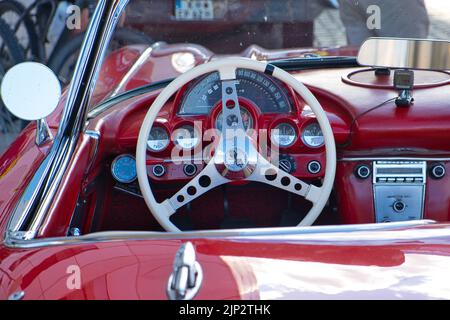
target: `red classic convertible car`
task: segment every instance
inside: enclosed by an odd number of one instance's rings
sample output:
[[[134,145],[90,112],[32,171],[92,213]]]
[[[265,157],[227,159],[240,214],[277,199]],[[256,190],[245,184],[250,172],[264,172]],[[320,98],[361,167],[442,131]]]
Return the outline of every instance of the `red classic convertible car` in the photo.
[[[450,124],[450,42],[420,39],[372,38],[364,43],[356,56],[320,56],[317,49],[291,49],[267,51],[255,45],[236,56],[219,56],[196,44],[131,45],[112,51],[107,47],[127,0],[100,0],[94,14],[70,86],[61,92],[58,80],[47,67],[36,63],[19,64],[6,74],[1,85],[2,101],[15,116],[32,122],[0,158],[0,299],[22,300],[53,299],[450,299],[450,290]]]

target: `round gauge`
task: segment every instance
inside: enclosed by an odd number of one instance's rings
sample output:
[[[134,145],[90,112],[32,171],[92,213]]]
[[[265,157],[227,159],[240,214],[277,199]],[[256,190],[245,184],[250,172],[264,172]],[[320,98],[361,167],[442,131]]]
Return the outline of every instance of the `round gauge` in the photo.
[[[136,162],[135,158],[131,155],[121,155],[114,160],[111,167],[111,171],[113,176],[118,182],[123,183],[130,183],[137,179],[137,175],[136,166]]]
[[[250,113],[247,109],[240,107],[241,115],[244,127],[246,131],[253,128],[253,119]],[[215,127],[216,127],[218,131],[222,131],[222,125],[223,117],[222,110],[217,117]]]
[[[307,146],[312,148],[316,148],[320,147],[324,145],[324,139],[322,131],[318,123],[312,123],[305,128],[302,133],[302,140]]]
[[[200,140],[198,132],[194,128],[192,125],[185,125],[175,130],[173,138],[174,138],[174,143],[184,149],[190,149],[195,148],[198,144]]]
[[[152,128],[147,142],[147,146],[148,150],[155,152],[159,152],[162,151],[168,146],[169,142],[169,137],[167,132],[163,127],[159,127],[157,126]]]
[[[296,142],[297,134],[295,129],[291,124],[285,123],[279,123],[271,132],[271,141],[281,147],[288,147],[294,144],[295,140]]]

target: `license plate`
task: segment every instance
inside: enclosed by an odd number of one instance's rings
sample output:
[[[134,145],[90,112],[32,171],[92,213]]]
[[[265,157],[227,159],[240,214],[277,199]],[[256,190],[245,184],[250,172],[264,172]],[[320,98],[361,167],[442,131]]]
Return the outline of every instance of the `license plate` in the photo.
[[[175,0],[175,18],[178,20],[193,21],[214,20],[214,5],[213,0]]]

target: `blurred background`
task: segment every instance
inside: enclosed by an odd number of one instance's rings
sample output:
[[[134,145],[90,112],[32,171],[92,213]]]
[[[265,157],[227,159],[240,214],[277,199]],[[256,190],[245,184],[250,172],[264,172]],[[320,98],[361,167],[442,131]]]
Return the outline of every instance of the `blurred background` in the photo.
[[[436,0],[404,0],[400,1],[366,0],[210,0],[133,0],[127,8],[126,17],[122,21],[113,44],[117,47],[130,44],[164,42],[171,43],[188,42],[203,45],[214,53],[223,54],[234,54],[244,51],[249,45],[256,44],[267,49],[314,47],[318,48],[358,45],[357,35],[351,33],[359,16],[361,26],[356,26],[357,33],[363,38],[369,36],[365,24],[367,17],[365,10],[370,3],[379,4],[385,12],[391,3],[406,3],[402,9],[417,28],[423,28],[423,37],[450,40],[450,1]],[[25,61],[36,61],[48,65],[58,76],[63,86],[69,83],[89,19],[95,8],[97,0],[73,0],[69,1],[49,0],[0,0],[0,83],[5,72],[15,64]],[[0,99],[0,155],[27,124],[7,112]],[[424,15],[420,17],[406,11],[417,6],[422,6]],[[375,36],[385,36],[390,34],[381,31],[371,33]],[[395,29],[394,25],[384,20],[386,28]],[[203,11],[195,10],[195,5],[203,5]],[[399,17],[393,10],[391,16]],[[17,94],[26,94],[25,89]]]

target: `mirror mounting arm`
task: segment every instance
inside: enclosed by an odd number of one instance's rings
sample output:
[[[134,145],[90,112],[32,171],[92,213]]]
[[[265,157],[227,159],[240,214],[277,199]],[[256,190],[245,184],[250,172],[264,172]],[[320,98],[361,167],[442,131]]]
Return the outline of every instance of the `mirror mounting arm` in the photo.
[[[408,107],[412,105],[414,101],[414,99],[411,94],[411,91],[409,90],[402,90],[399,95],[400,96],[396,98],[395,102],[397,107]]]
[[[35,141],[37,146],[41,146],[47,142],[53,139],[53,136],[51,132],[47,122],[44,117],[44,119],[36,120],[37,129],[36,127],[36,139]]]
[[[414,71],[406,69],[400,69],[395,71],[394,76],[394,85],[395,89],[400,90],[400,94],[395,101],[397,107],[407,107],[411,106],[414,100],[411,93],[414,87]]]

